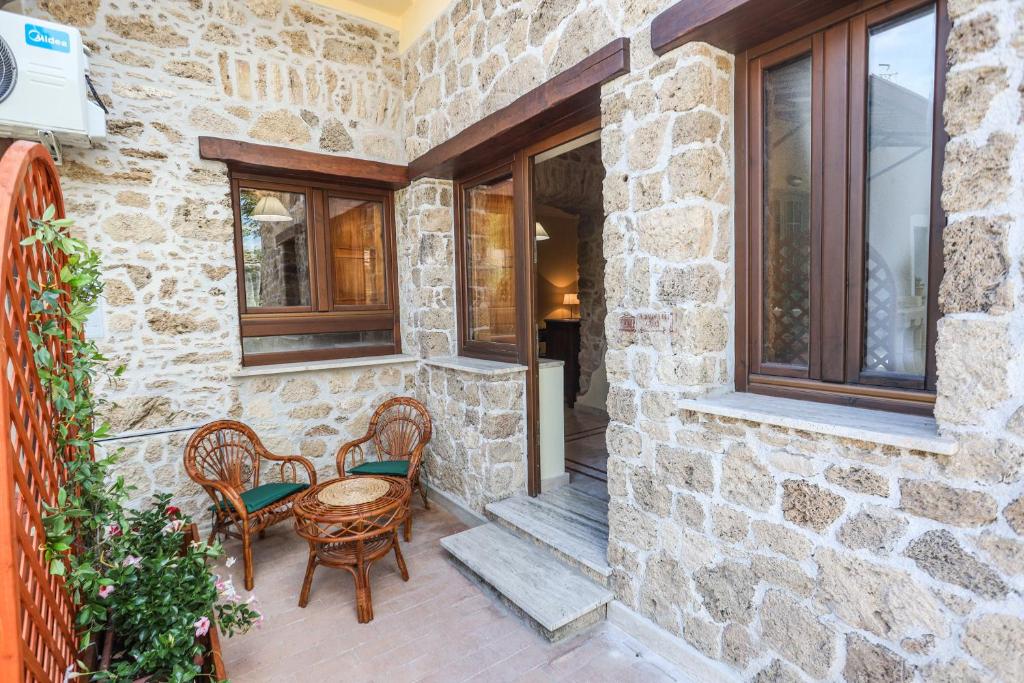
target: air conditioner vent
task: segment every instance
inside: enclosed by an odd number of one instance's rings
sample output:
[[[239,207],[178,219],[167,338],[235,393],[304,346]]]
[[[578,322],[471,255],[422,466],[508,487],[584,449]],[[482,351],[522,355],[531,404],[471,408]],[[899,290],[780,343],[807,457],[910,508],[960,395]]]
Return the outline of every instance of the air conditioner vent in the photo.
[[[6,100],[13,91],[17,80],[17,64],[11,50],[6,41],[0,38],[0,102]]]

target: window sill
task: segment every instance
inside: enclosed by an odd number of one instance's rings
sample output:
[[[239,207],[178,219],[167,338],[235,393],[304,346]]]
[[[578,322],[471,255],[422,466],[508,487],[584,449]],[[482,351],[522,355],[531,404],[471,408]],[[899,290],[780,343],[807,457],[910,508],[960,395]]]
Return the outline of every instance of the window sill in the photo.
[[[953,455],[959,446],[956,440],[940,436],[934,418],[928,417],[768,396],[748,393],[731,393],[726,395],[680,401],[680,407],[686,410],[822,434],[944,455]]]
[[[436,358],[424,359],[423,363],[428,366],[451,369],[469,373],[487,376],[495,376],[515,374],[527,371],[527,367],[516,363],[511,363],[480,359],[463,356],[449,356]]]
[[[243,378],[261,376],[320,371],[349,368],[356,368],[417,362],[418,358],[405,354],[390,354],[392,355],[369,356],[328,360],[245,367],[231,376],[235,378]]]

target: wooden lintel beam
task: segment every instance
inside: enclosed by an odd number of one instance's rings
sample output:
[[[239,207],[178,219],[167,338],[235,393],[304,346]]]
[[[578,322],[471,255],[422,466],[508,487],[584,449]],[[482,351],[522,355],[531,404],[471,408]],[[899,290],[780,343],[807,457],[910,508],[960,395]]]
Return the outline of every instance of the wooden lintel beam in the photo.
[[[688,42],[704,42],[731,53],[738,53],[828,14],[844,6],[855,4],[859,0],[681,0],[656,16],[651,25],[651,45],[655,53],[661,55]]]
[[[408,184],[407,166],[347,157],[214,137],[199,136],[199,154],[202,159],[222,161],[234,170],[256,173],[313,177],[324,180],[398,189]]]

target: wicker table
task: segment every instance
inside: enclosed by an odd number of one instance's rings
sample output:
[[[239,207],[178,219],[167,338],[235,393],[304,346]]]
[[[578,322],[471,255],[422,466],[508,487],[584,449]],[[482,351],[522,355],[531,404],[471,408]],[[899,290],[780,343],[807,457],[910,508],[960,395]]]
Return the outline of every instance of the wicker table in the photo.
[[[411,489],[406,479],[376,476],[361,476],[328,480],[312,488],[293,505],[296,531],[309,542],[309,559],[298,603],[301,608],[307,605],[314,569],[320,564],[347,570],[354,576],[356,589],[358,622],[365,623],[373,619],[369,573],[370,565],[393,549],[403,580],[408,581],[409,575],[399,547],[397,530],[408,514]]]

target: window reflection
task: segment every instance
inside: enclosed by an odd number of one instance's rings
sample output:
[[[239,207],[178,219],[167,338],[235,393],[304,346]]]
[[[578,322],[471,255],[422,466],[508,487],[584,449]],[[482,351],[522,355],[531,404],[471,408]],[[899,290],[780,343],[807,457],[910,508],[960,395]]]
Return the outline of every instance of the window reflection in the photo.
[[[249,308],[310,306],[310,288],[306,199],[304,194],[284,191],[273,191],[242,187],[239,194],[244,269],[245,299]]]
[[[514,267],[513,237],[514,233],[512,183],[511,177],[475,186],[467,190],[465,196],[466,226],[466,266],[468,309],[467,340],[510,344],[515,342]]]
[[[932,147],[935,49],[935,10],[933,6],[870,30],[868,50],[868,118],[866,200],[866,266],[864,370],[922,377],[925,373],[927,332],[928,266],[932,180]]]
[[[763,327],[762,358],[764,362],[801,366],[807,366],[809,351],[810,290],[809,285],[810,251],[811,106],[811,56],[807,55],[764,71],[763,188]]]
[[[380,305],[386,303],[386,270],[384,245],[383,208],[379,202],[363,201],[331,197],[328,204],[333,275],[334,305]]]

